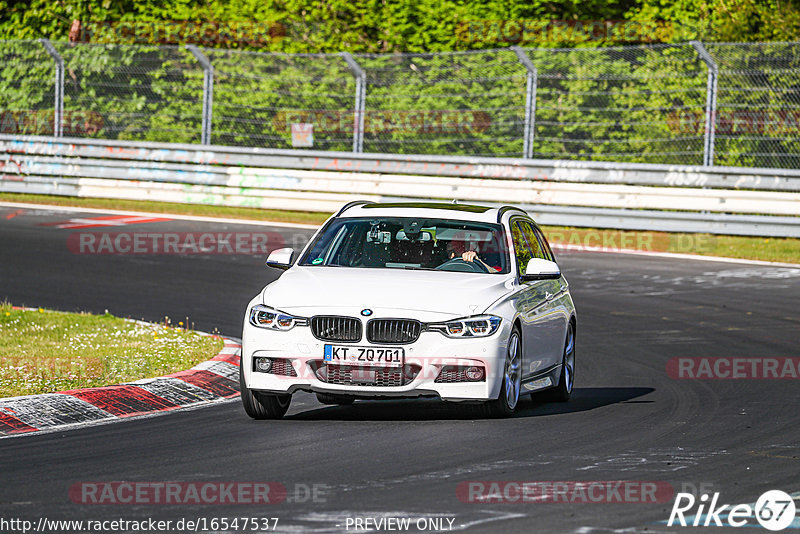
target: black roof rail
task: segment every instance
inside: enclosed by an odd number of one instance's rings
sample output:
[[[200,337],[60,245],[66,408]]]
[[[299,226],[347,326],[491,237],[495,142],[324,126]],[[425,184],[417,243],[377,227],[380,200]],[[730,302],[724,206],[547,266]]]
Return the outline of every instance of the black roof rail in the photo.
[[[510,206],[506,205],[499,208],[498,213],[497,222],[500,223],[504,214],[509,211],[518,211],[526,215],[528,213],[520,208],[514,206]]]
[[[355,200],[357,201],[351,201],[346,204],[337,212],[335,216],[339,216],[340,215],[345,211],[350,208],[358,205],[362,205],[374,203],[373,201],[359,200]]]

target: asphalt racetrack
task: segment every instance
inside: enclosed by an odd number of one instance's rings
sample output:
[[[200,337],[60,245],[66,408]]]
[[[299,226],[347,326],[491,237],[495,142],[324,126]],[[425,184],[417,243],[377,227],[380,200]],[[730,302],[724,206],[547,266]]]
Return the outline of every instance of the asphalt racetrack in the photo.
[[[672,378],[667,371],[668,360],[679,357],[800,357],[800,268],[684,260],[609,253],[561,252],[557,257],[569,281],[578,313],[576,391],[565,406],[523,400],[516,416],[505,420],[467,420],[457,408],[433,400],[359,401],[351,407],[324,407],[311,394],[296,394],[285,420],[256,422],[247,417],[238,401],[201,409],[53,433],[0,439],[0,517],[30,519],[148,519],[278,517],[277,532],[358,532],[354,518],[402,517],[434,531],[437,518],[452,519],[452,529],[470,532],[679,532],[687,529],[666,526],[674,496],[654,502],[463,502],[465,482],[554,481],[654,481],[677,492],[698,489],[720,493],[721,503],[754,503],[765,490],[800,491],[800,382],[796,379],[689,380]],[[0,297],[14,304],[114,314],[153,321],[188,318],[199,329],[239,337],[246,302],[279,273],[263,266],[263,255],[143,255],[76,254],[67,247],[74,232],[277,232],[287,245],[299,246],[312,232],[304,229],[180,221],[149,222],[122,227],[60,228],[55,223],[101,215],[0,207]],[[86,481],[278,482],[290,492],[283,502],[267,505],[227,504],[85,504],[70,498],[70,487]]]

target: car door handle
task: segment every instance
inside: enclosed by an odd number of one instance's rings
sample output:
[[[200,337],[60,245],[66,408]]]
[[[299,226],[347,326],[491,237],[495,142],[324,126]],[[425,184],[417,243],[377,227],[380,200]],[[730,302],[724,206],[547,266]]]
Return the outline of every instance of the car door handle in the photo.
[[[545,295],[545,301],[549,301],[553,299],[554,295],[548,292],[546,292]]]

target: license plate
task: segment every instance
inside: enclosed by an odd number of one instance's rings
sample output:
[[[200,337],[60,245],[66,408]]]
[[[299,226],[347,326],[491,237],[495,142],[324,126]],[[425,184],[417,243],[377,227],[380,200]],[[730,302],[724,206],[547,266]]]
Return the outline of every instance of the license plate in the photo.
[[[351,365],[381,367],[401,367],[404,363],[404,349],[400,348],[376,347],[367,347],[332,345],[326,344],[324,347],[324,362],[337,363]]]

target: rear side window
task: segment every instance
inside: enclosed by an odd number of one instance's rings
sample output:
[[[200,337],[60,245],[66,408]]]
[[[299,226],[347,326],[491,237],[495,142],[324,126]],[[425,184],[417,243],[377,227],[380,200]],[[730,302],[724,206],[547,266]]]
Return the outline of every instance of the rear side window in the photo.
[[[535,226],[526,223],[531,229],[531,230],[535,235],[539,242],[541,249],[545,256],[545,259],[556,262],[555,257],[550,247],[548,242],[543,234],[540,229]]]
[[[526,241],[527,241],[532,257],[542,259],[548,259],[530,224],[526,221],[520,221],[519,223]]]
[[[528,263],[533,256],[527,240],[525,237],[519,221],[513,221],[511,227],[512,238],[518,273],[523,274],[524,273]]]

